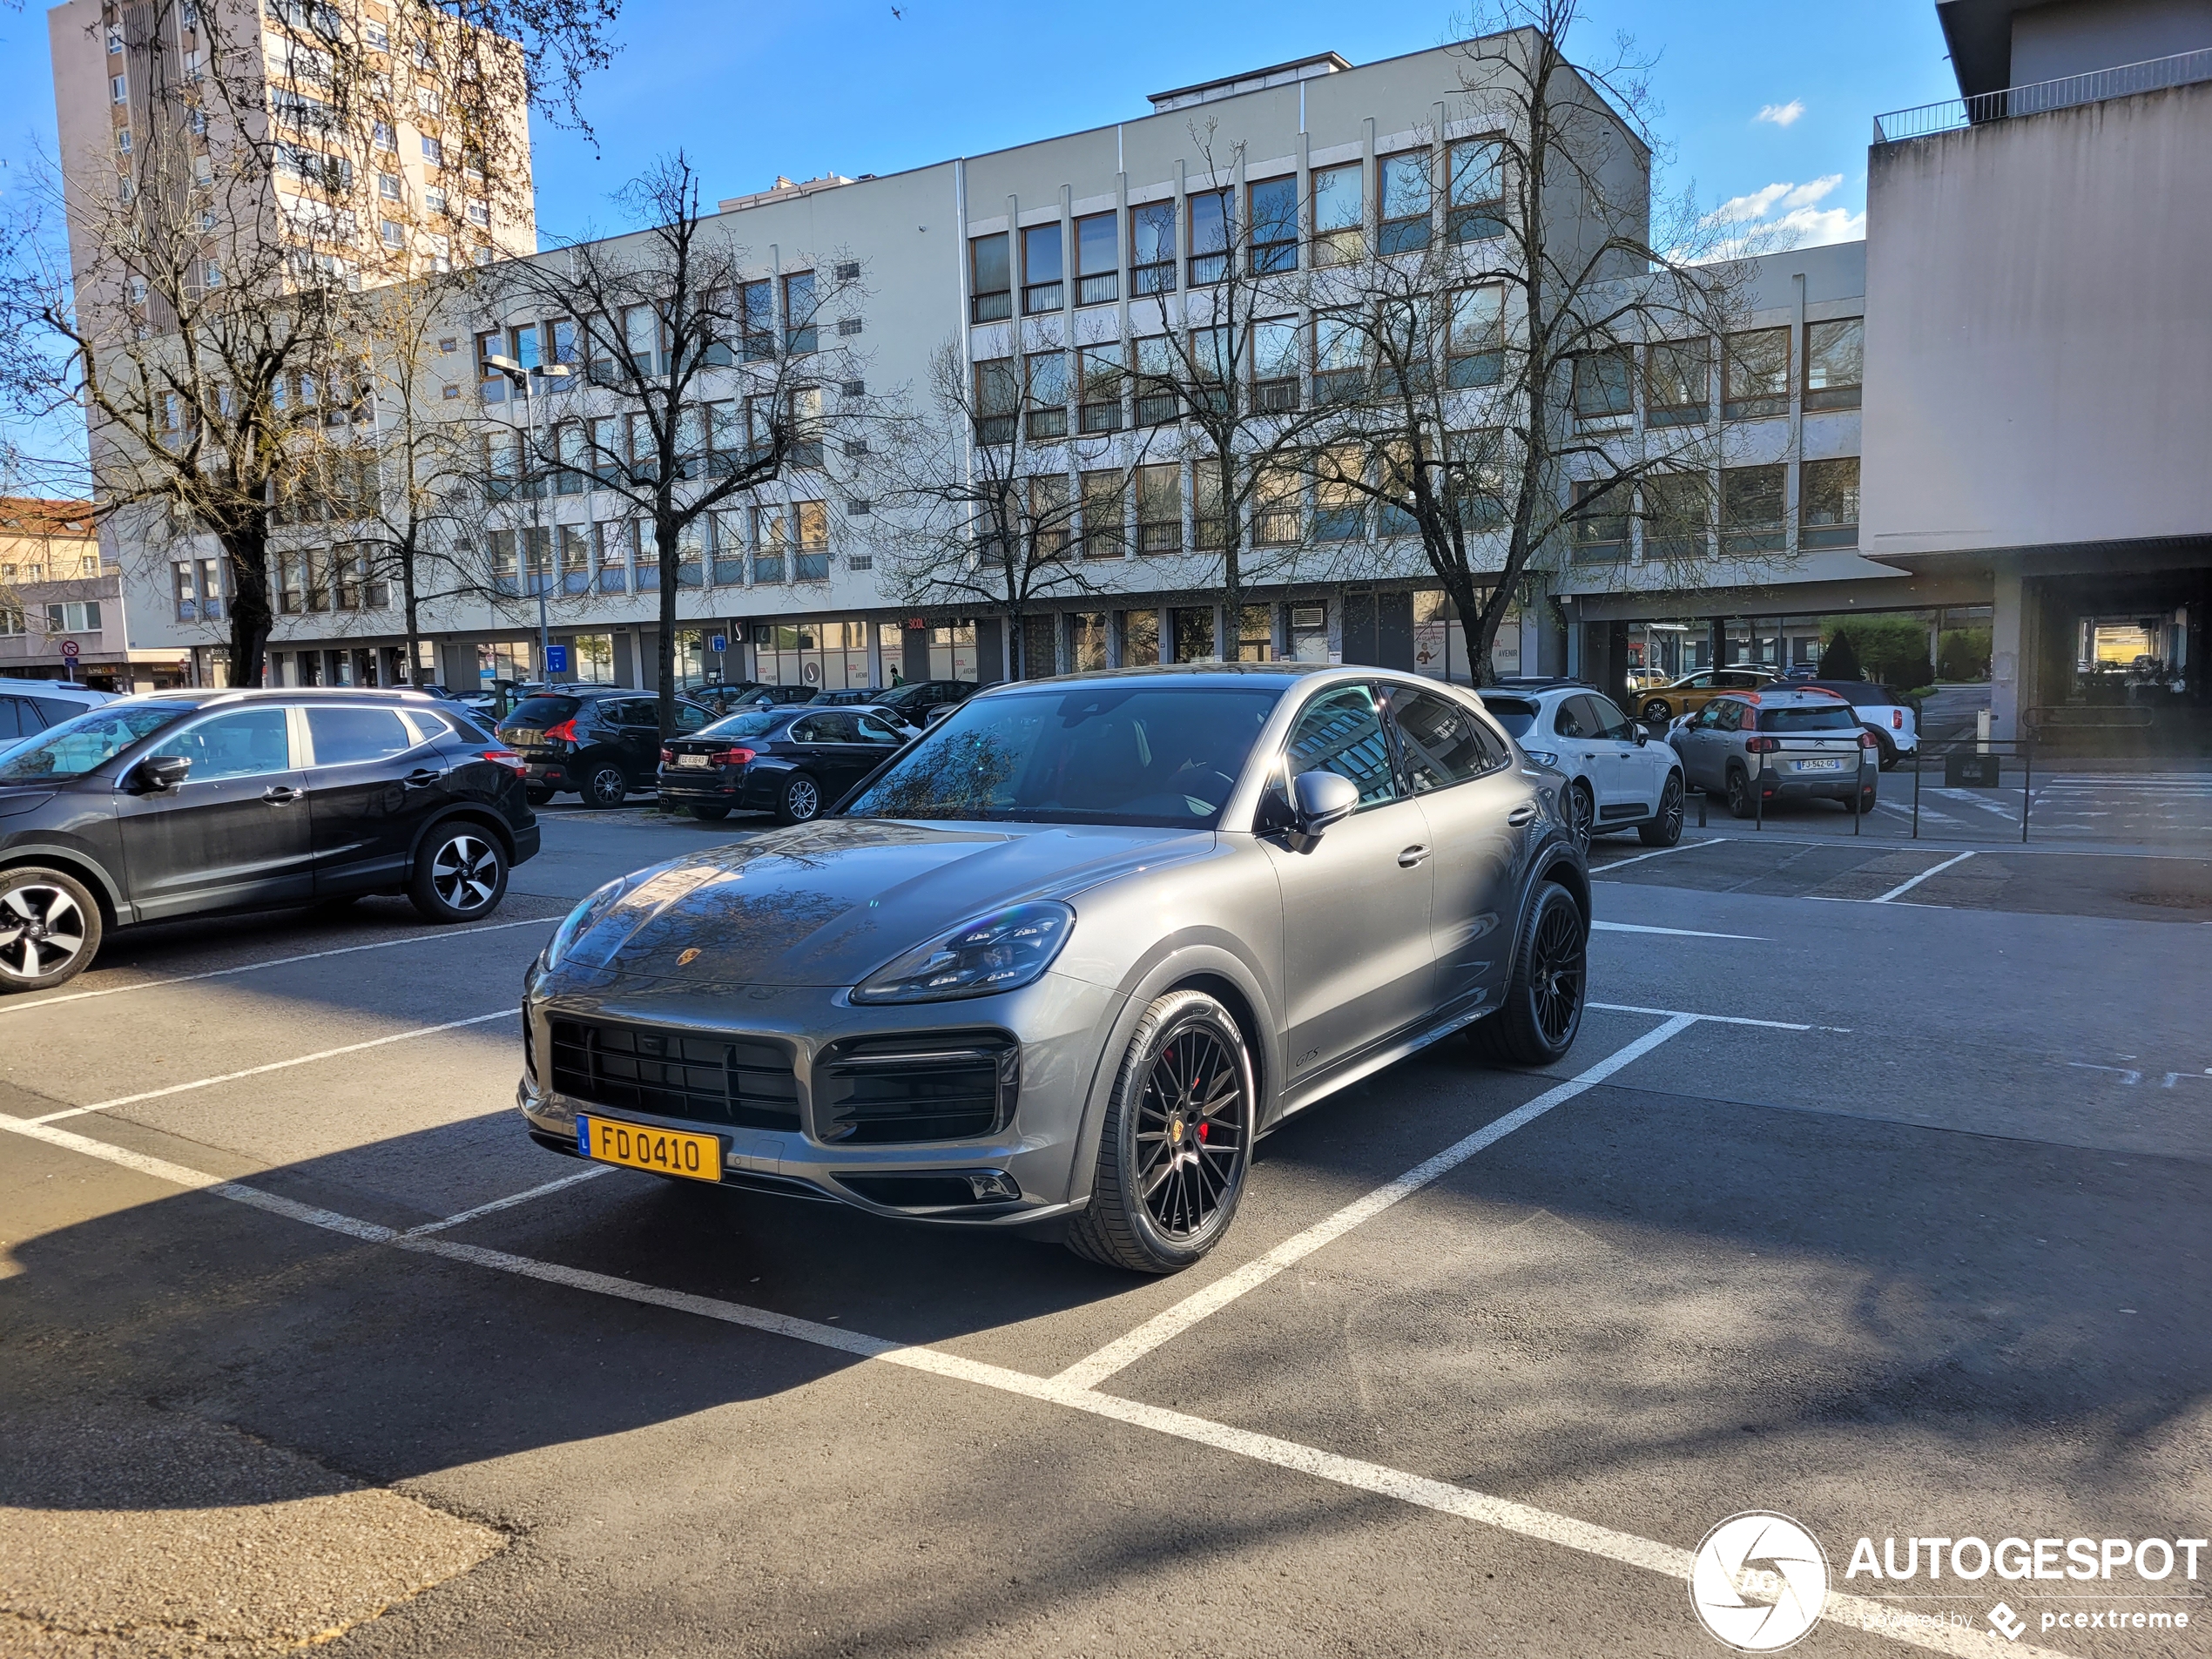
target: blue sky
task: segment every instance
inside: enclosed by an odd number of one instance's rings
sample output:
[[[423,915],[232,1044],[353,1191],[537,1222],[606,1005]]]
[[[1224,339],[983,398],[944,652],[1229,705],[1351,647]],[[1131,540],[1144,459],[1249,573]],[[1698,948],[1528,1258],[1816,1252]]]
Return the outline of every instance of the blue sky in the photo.
[[[885,172],[1146,113],[1146,93],[1332,49],[1358,64],[1433,45],[1456,35],[1450,10],[1395,3],[1372,10],[1300,0],[1192,6],[1185,0],[1123,0],[1106,8],[995,0],[825,0],[744,7],[711,0],[626,0],[618,30],[622,52],[585,92],[597,146],[539,122],[535,137],[539,226],[550,237],[620,223],[607,196],[658,153],[681,145],[698,163],[711,198],[763,190],[779,174]],[[1873,114],[1954,95],[1932,0],[1856,0],[1842,9],[1736,0],[1589,0],[1578,55],[1598,57],[1620,31],[1657,57],[1658,129],[1674,150],[1671,182],[1752,225],[1784,221],[1806,244],[1863,235],[1865,153]],[[51,148],[55,120],[44,10],[33,0],[20,11],[0,7],[0,191],[37,147]]]

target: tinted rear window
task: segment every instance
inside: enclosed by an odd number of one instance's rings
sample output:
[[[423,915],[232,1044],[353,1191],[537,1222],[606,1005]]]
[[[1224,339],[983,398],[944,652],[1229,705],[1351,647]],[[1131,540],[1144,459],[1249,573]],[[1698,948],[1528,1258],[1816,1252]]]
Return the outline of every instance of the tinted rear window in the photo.
[[[558,724],[573,717],[581,706],[578,700],[571,698],[548,696],[534,696],[523,701],[507,718],[507,724],[541,729]]]
[[[1510,736],[1519,740],[1532,728],[1540,711],[1540,705],[1519,699],[1486,696],[1481,698],[1486,708]]]
[[[790,718],[786,713],[756,711],[732,716],[708,725],[697,734],[701,737],[737,738],[765,736],[781,727]]]
[[[1757,730],[1763,733],[1810,732],[1858,729],[1859,724],[1847,705],[1830,705],[1814,707],[1791,707],[1762,706],[1758,713]]]

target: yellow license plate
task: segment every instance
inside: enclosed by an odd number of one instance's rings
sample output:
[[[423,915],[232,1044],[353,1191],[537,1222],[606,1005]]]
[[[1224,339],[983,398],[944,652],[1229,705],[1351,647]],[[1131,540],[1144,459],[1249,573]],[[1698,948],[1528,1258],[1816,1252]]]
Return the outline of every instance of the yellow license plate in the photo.
[[[711,1182],[722,1179],[720,1142],[715,1136],[665,1130],[581,1115],[577,1118],[578,1147],[585,1157],[661,1174]]]

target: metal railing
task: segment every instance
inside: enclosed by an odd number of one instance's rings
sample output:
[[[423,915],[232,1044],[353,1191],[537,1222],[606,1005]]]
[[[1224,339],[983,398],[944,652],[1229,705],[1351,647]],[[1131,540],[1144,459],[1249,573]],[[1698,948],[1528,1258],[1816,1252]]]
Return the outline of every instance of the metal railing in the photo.
[[[2080,105],[2161,89],[2212,80],[2212,47],[1879,115],[1874,119],[1874,141],[1877,145],[1904,141],[2004,119]]]

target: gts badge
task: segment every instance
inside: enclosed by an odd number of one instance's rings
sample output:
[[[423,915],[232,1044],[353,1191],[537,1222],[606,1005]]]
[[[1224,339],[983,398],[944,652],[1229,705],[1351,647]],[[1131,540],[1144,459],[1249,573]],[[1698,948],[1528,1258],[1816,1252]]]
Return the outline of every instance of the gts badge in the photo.
[[[1293,1069],[1297,1071],[1303,1071],[1318,1059],[1322,1050],[1318,1047],[1306,1052],[1299,1056]]]

